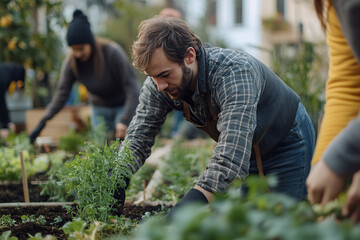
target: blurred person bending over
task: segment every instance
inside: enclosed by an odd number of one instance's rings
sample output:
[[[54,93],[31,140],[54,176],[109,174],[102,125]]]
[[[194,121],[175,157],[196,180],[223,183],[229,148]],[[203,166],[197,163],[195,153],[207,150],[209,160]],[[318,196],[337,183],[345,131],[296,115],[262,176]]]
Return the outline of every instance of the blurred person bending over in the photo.
[[[322,24],[326,30],[327,42],[329,46],[330,54],[329,77],[326,90],[326,98],[325,113],[317,143],[313,161],[315,164],[307,180],[307,184],[309,195],[309,199],[312,204],[318,203],[325,205],[330,201],[335,199],[345,187],[346,180],[352,178],[352,182],[348,192],[346,205],[344,206],[343,214],[350,217],[353,222],[360,221],[360,137],[359,116],[353,120],[359,113],[360,107],[360,15],[360,0],[334,0],[330,1],[322,0],[315,0],[314,2],[317,13]]]
[[[127,130],[126,139],[129,140],[134,159],[133,172],[139,169],[149,155],[156,136],[170,111],[174,109],[183,111],[188,121],[204,131],[217,142],[211,158],[196,184],[173,209],[191,202],[200,202],[207,203],[212,200],[213,194],[227,191],[230,184],[237,178],[244,179],[250,174],[275,174],[278,178],[278,185],[270,190],[284,193],[296,199],[305,199],[306,193],[305,180],[308,174],[314,147],[314,129],[311,121],[297,94],[286,85],[265,65],[244,51],[225,49],[202,44],[201,40],[193,33],[185,22],[176,18],[155,17],[144,21],[140,24],[138,38],[133,45],[133,65],[149,76],[143,84],[136,113]],[[175,212],[171,210],[169,217]]]
[[[67,42],[71,49],[71,54],[63,61],[59,82],[54,95],[46,110],[45,115],[35,129],[30,133],[30,139],[33,143],[44,127],[47,121],[54,117],[64,106],[70,94],[74,81],[79,80],[87,88],[92,109],[91,121],[93,127],[99,124],[99,117],[103,118],[109,131],[115,131],[115,137],[123,139],[128,125],[134,115],[138,100],[140,84],[130,63],[123,49],[116,43],[106,39],[93,36],[88,20],[81,10],[76,9],[73,14],[73,19],[69,25],[67,33]]]

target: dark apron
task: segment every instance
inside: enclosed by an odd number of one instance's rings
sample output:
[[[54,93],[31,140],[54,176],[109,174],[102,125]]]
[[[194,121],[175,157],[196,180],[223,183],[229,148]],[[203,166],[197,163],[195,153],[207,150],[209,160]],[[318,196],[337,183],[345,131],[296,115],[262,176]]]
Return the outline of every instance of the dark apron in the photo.
[[[207,122],[203,126],[196,123],[191,120],[190,115],[190,108],[188,103],[184,102],[183,103],[183,107],[184,115],[188,121],[195,125],[197,128],[207,133],[213,140],[217,142],[219,137],[220,133],[217,129],[217,122],[218,118],[217,115],[212,106],[210,96],[210,92],[208,87],[207,85],[206,96],[210,113],[212,117],[212,119],[207,120]],[[264,131],[264,132],[257,142],[252,146],[253,149],[255,154],[258,171],[260,176],[263,177],[264,175],[261,157],[259,148],[259,144],[265,135],[267,131]]]

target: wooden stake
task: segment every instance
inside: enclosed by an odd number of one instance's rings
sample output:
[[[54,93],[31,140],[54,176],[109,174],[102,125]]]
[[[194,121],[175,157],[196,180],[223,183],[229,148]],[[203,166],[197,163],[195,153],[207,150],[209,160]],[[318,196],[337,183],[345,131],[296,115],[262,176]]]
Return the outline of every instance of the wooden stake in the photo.
[[[146,182],[143,178],[142,182],[143,192],[143,196],[145,202],[146,199]]]
[[[50,149],[48,145],[44,143],[41,145],[43,146],[46,153],[49,154],[50,153]]]
[[[27,181],[25,165],[24,161],[23,152],[21,151],[19,152],[21,164],[22,178],[23,187],[24,197],[26,203],[29,203],[29,194]]]

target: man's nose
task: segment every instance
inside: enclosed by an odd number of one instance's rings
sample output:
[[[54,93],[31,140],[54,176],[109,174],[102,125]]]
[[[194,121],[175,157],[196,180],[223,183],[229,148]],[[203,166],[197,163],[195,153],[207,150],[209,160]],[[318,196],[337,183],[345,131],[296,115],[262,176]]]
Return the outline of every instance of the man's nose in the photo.
[[[155,81],[156,84],[159,92],[161,92],[165,90],[168,86],[168,84],[166,83],[167,82],[158,78],[156,78]]]

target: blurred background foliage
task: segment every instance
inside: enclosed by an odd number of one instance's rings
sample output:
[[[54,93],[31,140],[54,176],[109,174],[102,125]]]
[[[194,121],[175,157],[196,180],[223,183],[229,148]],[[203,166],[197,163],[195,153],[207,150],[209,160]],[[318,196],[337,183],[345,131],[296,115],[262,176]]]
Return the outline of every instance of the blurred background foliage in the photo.
[[[65,56],[64,47],[67,47],[65,41],[60,34],[66,31],[67,22],[64,16],[64,5],[66,1],[58,0],[0,0],[0,49],[0,61],[21,63],[33,70],[32,74],[28,74],[26,88],[32,98],[34,107],[44,107],[49,101],[56,86],[61,62]],[[321,118],[324,101],[325,78],[327,67],[327,63],[324,57],[325,45],[307,42],[301,42],[295,46],[277,45],[271,51],[271,62],[270,66],[282,80],[298,93],[302,100],[312,119],[316,129]],[[118,42],[123,47],[131,62],[131,47],[136,38],[140,22],[159,13],[162,8],[171,6],[150,6],[139,0],[118,0],[114,1],[92,0],[87,0],[83,10],[87,13],[90,8],[95,5],[107,16],[103,24],[96,22],[91,25],[99,25],[95,34]],[[203,42],[211,42],[206,17],[196,26],[192,26],[195,33],[199,35]],[[226,47],[226,44],[220,39],[211,41],[214,46]],[[146,76],[136,70],[140,81],[144,80]],[[74,7],[78,6],[74,2]]]
[[[307,111],[314,125],[315,130],[317,133],[323,113],[323,107],[325,103],[325,86],[326,82],[324,77],[327,73],[328,65],[327,58],[324,58],[325,47],[326,49],[325,43],[318,43],[304,42],[294,46],[280,45],[275,47],[275,48],[271,53],[271,67],[274,72],[289,86],[300,96],[301,100]]]
[[[66,24],[63,14],[63,10],[62,1],[50,0],[0,0],[0,49],[1,47],[0,58],[0,62],[14,62],[23,64],[34,73],[30,74],[26,82],[26,88],[27,92],[32,98],[34,106],[39,106],[41,103],[40,97],[44,95],[44,90],[46,95],[50,94],[46,86],[41,90],[40,82],[47,77],[50,72],[57,68],[61,60],[61,55],[62,47],[61,40],[58,34],[59,30]]]

